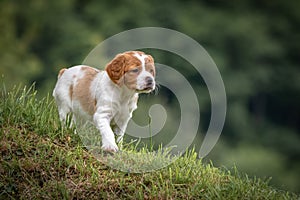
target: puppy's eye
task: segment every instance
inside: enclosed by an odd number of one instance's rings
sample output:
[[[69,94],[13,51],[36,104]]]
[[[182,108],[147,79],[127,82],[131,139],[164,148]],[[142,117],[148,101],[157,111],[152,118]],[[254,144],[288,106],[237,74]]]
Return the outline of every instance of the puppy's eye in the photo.
[[[137,68],[130,70],[130,72],[135,73],[139,72],[139,69]]]

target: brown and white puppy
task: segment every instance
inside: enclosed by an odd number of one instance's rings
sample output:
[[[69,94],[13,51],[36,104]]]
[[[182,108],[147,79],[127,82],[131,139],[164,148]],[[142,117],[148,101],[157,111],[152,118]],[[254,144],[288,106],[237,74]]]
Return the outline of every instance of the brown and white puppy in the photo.
[[[58,78],[53,94],[58,108],[60,119],[63,123],[65,121],[68,113],[73,113],[73,120],[76,121],[76,118],[84,119],[93,123],[100,132],[102,137],[102,149],[106,151],[117,152],[118,148],[115,141],[115,134],[118,135],[118,141],[122,140],[128,122],[132,116],[132,112],[137,108],[137,102],[139,93],[149,93],[155,89],[155,69],[153,57],[140,51],[130,51],[119,54],[110,62],[106,66],[105,71],[101,71],[88,66],[82,65],[72,67],[68,69],[61,69],[59,73]]]

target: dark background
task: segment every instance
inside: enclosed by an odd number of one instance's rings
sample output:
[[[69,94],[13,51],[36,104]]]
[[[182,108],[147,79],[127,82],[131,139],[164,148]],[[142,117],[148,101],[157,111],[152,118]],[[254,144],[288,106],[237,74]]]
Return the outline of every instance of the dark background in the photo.
[[[35,82],[40,98],[53,91],[58,69],[81,63],[87,54],[99,43],[109,37],[122,31],[138,27],[153,26],[168,28],[179,31],[193,38],[205,48],[218,66],[225,85],[228,103],[226,123],[219,142],[206,159],[211,159],[216,166],[225,166],[230,170],[235,164],[239,170],[253,176],[272,178],[271,183],[280,188],[300,192],[300,77],[300,11],[300,0],[263,0],[225,1],[217,0],[195,1],[173,1],[169,0],[159,1],[155,0],[147,1],[129,0],[109,1],[73,0],[50,1],[30,0],[0,0],[0,70],[1,80],[7,89],[12,89],[14,85],[24,84],[29,85]],[[204,82],[185,61],[167,52],[157,52],[153,50],[154,57],[179,70],[193,84],[193,88],[201,92],[197,94],[201,102],[201,122],[199,132],[205,131],[210,115],[210,100]],[[162,88],[161,94],[155,98],[164,98],[165,105],[171,108],[176,107],[178,103],[174,97]],[[174,119],[169,121],[168,127],[175,127],[178,122]],[[171,114],[176,118],[177,114]]]

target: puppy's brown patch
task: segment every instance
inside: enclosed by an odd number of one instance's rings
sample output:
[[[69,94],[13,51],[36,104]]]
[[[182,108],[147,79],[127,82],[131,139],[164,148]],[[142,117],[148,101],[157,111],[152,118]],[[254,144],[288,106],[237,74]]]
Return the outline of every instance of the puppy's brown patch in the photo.
[[[59,79],[63,74],[65,72],[66,68],[64,68],[60,70],[58,76]]]
[[[70,85],[69,91],[69,95],[71,100],[73,99],[73,85]]]
[[[80,69],[84,72],[84,76],[80,79],[78,79],[77,83],[73,89],[72,87],[73,93],[72,97],[75,98],[73,99],[79,101],[84,111],[91,115],[93,115],[95,113],[96,109],[96,100],[94,96],[92,96],[91,91],[91,84],[92,82],[96,77],[99,72],[99,71],[93,68],[86,66],[85,66]]]

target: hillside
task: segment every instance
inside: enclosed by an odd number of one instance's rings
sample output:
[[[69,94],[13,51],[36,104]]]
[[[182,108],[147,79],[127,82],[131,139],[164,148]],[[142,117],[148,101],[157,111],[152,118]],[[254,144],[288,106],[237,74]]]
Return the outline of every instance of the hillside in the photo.
[[[78,135],[74,135],[70,129],[63,128],[59,123],[58,115],[51,96],[41,100],[37,100],[34,88],[16,88],[11,92],[3,92],[0,96],[0,150],[1,154],[0,163],[0,199],[295,199],[300,198],[295,194],[278,190],[269,186],[267,181],[259,179],[250,179],[245,175],[241,175],[236,169],[234,173],[227,170],[217,168],[210,164],[203,164],[192,151],[184,156],[178,159],[168,167],[149,173],[136,174],[132,173],[127,173],[112,169],[94,158],[83,146]]]

